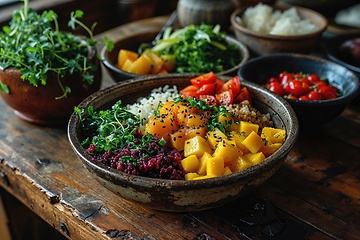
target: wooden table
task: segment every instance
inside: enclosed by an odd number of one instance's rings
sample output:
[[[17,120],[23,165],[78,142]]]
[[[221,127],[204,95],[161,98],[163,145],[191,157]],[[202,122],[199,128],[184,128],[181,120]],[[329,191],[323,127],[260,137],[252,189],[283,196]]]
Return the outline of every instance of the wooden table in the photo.
[[[43,127],[30,124],[17,118],[11,109],[0,99],[0,186],[20,201],[65,236],[72,239],[104,239],[133,237],[133,239],[357,239],[360,235],[360,111],[359,103],[349,106],[340,117],[316,130],[308,131],[302,130],[298,140],[283,166],[270,180],[248,196],[226,206],[206,211],[185,213],[172,213],[150,210],[124,200],[103,187],[91,177],[74,154],[68,141],[66,127]],[[167,17],[159,17],[124,25],[102,34],[115,41],[128,34],[151,29],[160,29]],[[104,87],[115,84],[104,70]]]

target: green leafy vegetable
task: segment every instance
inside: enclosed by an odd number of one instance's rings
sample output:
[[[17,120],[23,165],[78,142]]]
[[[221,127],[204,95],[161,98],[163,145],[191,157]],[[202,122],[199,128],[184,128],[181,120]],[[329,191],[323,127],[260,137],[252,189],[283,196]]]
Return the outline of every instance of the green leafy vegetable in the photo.
[[[0,68],[4,69],[11,67],[19,69],[22,74],[22,79],[27,81],[35,87],[47,84],[47,77],[49,72],[55,72],[58,77],[58,81],[63,91],[63,95],[57,98],[66,97],[71,91],[68,86],[63,86],[60,79],[67,74],[81,73],[85,82],[92,83],[93,77],[88,71],[96,69],[96,65],[87,58],[89,48],[96,45],[96,41],[93,38],[92,29],[87,28],[79,19],[83,16],[83,12],[79,10],[72,13],[69,25],[73,30],[77,24],[84,28],[89,34],[90,38],[82,38],[68,32],[63,32],[59,31],[57,19],[57,14],[51,10],[45,11],[40,14],[28,7],[29,0],[23,0],[24,6],[19,10],[14,11],[12,18],[8,26],[3,27],[3,31],[0,34]],[[0,85],[0,91],[8,92],[7,88],[2,82]]]
[[[171,33],[171,28],[166,29],[162,39],[158,40],[158,42],[151,50],[160,54],[173,54],[176,58],[176,72],[182,73],[185,72],[192,72],[203,73],[212,71],[215,72],[220,72],[233,67],[239,62],[241,61],[242,57],[237,46],[229,43],[226,39],[226,34],[220,31],[220,25],[213,26],[205,24],[200,25],[190,25],[184,28],[178,29]]]
[[[166,145],[166,141],[163,139],[156,139],[150,134],[142,135],[140,141],[136,141],[136,132],[140,124],[140,117],[133,114],[134,113],[129,112],[127,107],[123,106],[121,101],[117,101],[111,108],[106,110],[94,111],[93,107],[89,106],[87,110],[88,117],[83,118],[85,110],[75,107],[75,111],[80,118],[80,122],[82,133],[82,146],[87,149],[92,143],[95,147],[95,153],[103,153],[109,150],[119,150],[128,147],[132,150],[140,150],[142,156],[138,159],[128,156],[121,157],[121,162],[130,162],[136,165],[137,162],[144,158],[154,154],[153,150],[147,146],[150,143],[155,143],[162,147]]]

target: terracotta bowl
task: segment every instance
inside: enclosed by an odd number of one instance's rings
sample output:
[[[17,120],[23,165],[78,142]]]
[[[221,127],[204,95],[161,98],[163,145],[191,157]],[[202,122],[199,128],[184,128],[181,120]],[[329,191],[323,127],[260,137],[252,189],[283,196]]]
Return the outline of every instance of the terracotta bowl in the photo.
[[[10,91],[9,95],[3,92],[0,92],[0,96],[10,107],[14,109],[16,115],[24,120],[35,124],[44,125],[53,125],[66,124],[75,106],[88,96],[96,91],[100,89],[102,78],[100,61],[96,60],[95,51],[90,58],[97,62],[97,71],[93,73],[94,75],[94,80],[93,84],[88,84],[82,80],[81,74],[75,74],[64,77],[61,81],[62,81],[63,86],[69,86],[72,92],[64,98],[58,99],[55,98],[63,96],[63,92],[58,82],[56,74],[48,74],[48,84],[35,87],[26,81],[22,81],[19,69],[9,68],[0,71],[0,78],[2,83],[7,85]]]
[[[332,120],[341,114],[345,108],[359,93],[359,79],[353,72],[340,65],[321,58],[302,54],[274,54],[255,58],[251,60],[240,69],[238,73],[240,79],[253,82],[261,85],[265,83],[268,78],[272,76],[277,76],[280,72],[285,71],[292,73],[300,72],[309,74],[312,73],[318,74],[322,78],[328,80],[330,84],[335,86],[341,91],[343,95],[335,99],[314,101],[306,101],[286,99],[294,109],[301,125],[308,127],[317,127]]]
[[[116,82],[118,82],[132,78],[136,77],[140,77],[141,75],[134,74],[121,70],[116,67],[119,49],[124,49],[131,50],[137,52],[138,47],[143,43],[151,42],[155,37],[158,32],[143,32],[127,36],[127,37],[115,42],[115,48],[110,52],[106,51],[106,48],[104,47],[101,52],[101,56],[102,62],[109,73]],[[236,72],[241,65],[249,59],[249,53],[247,48],[241,43],[235,39],[231,37],[227,37],[227,41],[238,46],[240,50],[242,57],[239,62],[236,66],[230,69],[218,73],[216,74],[223,75],[236,74]]]
[[[81,139],[79,121],[79,116],[74,113],[69,120],[68,129],[68,137],[74,151],[85,167],[101,185],[124,198],[152,209],[178,212],[202,210],[217,207],[239,198],[251,191],[269,179],[280,168],[296,141],[298,134],[298,125],[296,116],[292,109],[285,100],[262,88],[255,84],[248,82],[243,82],[243,86],[247,86],[253,99],[253,106],[264,113],[270,112],[275,125],[286,130],[287,136],[283,145],[273,154],[260,163],[242,171],[219,177],[195,181],[158,179],[136,176],[117,171],[101,164],[91,161],[91,157],[80,144]],[[124,104],[136,102],[137,98],[149,95],[152,89],[167,85],[171,86],[175,85],[180,89],[188,85],[191,78],[197,75],[189,74],[168,74],[170,75],[148,76],[140,77],[123,82],[100,91],[85,99],[78,107],[85,109],[92,105],[95,110],[106,109],[121,99]]]
[[[240,24],[239,19],[247,9],[247,7],[241,8],[234,11],[231,16],[231,22],[237,39],[248,47],[250,51],[256,55],[268,55],[274,53],[288,52],[303,53],[310,53],[320,41],[322,34],[326,29],[328,25],[327,19],[322,15],[312,10],[300,7],[295,7],[298,13],[302,19],[307,19],[314,24],[318,26],[318,30],[309,34],[287,36],[266,34],[251,30]],[[291,6],[286,6],[270,5],[274,9],[283,11],[289,9]]]

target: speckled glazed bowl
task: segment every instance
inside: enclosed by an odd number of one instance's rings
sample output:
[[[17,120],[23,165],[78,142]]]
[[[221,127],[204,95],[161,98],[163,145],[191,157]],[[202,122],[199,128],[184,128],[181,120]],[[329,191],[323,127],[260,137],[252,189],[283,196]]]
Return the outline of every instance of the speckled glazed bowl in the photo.
[[[335,99],[314,101],[306,101],[286,99],[296,112],[300,125],[311,127],[316,127],[332,120],[341,114],[345,108],[359,93],[359,81],[357,76],[352,72],[346,68],[340,65],[322,58],[301,54],[274,54],[255,58],[250,61],[241,68],[238,73],[240,79],[253,82],[261,85],[266,83],[267,79],[272,76],[277,76],[280,72],[285,71],[292,73],[300,72],[309,74],[313,73],[317,74],[323,79],[327,79],[331,85],[335,86],[342,92],[342,96]]]
[[[298,124],[296,116],[289,104],[283,99],[262,88],[255,84],[248,82],[242,82],[243,86],[247,86],[251,94],[254,106],[263,113],[270,113],[276,127],[286,129],[287,135],[284,144],[273,154],[260,163],[242,171],[219,177],[193,181],[156,179],[130,175],[91,161],[91,157],[80,144],[79,116],[74,113],[69,120],[68,129],[68,137],[73,149],[88,171],[92,173],[95,179],[107,188],[124,198],[152,209],[177,212],[196,211],[217,207],[239,198],[251,191],[269,179],[279,169],[297,140],[298,132]],[[180,89],[190,84],[189,79],[197,75],[170,74],[172,75],[149,76],[128,80],[95,93],[82,102],[78,107],[85,108],[92,105],[95,110],[108,108],[118,100],[122,100],[124,104],[134,102],[140,97],[147,96],[152,89],[167,85],[175,85]]]
[[[157,32],[142,32],[140,33],[134,34],[121,39],[115,42],[115,45],[112,51],[108,52],[104,46],[101,52],[101,56],[102,62],[105,67],[113,79],[117,82],[123,81],[132,78],[139,77],[142,75],[134,74],[130,73],[122,70],[116,67],[119,49],[125,49],[137,52],[138,47],[143,43],[151,42],[156,36]],[[216,74],[223,75],[236,74],[239,67],[249,59],[249,52],[247,48],[241,43],[234,38],[230,37],[227,37],[227,41],[238,46],[240,52],[242,57],[237,65],[230,69],[218,73]]]

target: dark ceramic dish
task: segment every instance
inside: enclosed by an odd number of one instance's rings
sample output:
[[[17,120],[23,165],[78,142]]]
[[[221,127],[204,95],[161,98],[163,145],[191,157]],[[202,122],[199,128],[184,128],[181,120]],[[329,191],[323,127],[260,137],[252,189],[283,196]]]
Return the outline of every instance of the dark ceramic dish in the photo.
[[[106,51],[106,48],[104,47],[101,52],[101,57],[103,64],[106,68],[113,79],[118,82],[132,78],[136,77],[140,77],[141,75],[134,74],[121,70],[116,67],[119,49],[124,49],[131,50],[137,52],[138,47],[143,43],[151,42],[154,38],[158,32],[143,32],[141,33],[134,34],[115,42],[114,49],[110,52]],[[242,57],[241,61],[234,67],[225,71],[216,73],[220,75],[225,75],[236,74],[236,72],[241,65],[249,59],[249,53],[247,48],[241,43],[235,39],[227,36],[227,41],[233,44],[237,45],[241,53]]]
[[[74,113],[69,120],[68,129],[68,137],[73,149],[88,171],[92,173],[95,179],[107,188],[125,199],[141,204],[145,207],[159,210],[181,212],[202,210],[217,207],[239,198],[251,191],[266,181],[279,169],[297,140],[298,132],[298,124],[296,116],[289,104],[283,99],[264,89],[255,84],[248,82],[243,82],[243,86],[247,86],[253,99],[253,106],[264,113],[270,113],[276,127],[286,129],[287,135],[284,144],[273,154],[260,163],[242,171],[219,177],[202,180],[191,181],[181,180],[169,180],[149,178],[131,175],[111,169],[106,166],[92,162],[91,157],[80,144],[79,116]],[[82,109],[92,105],[95,110],[108,108],[120,99],[126,104],[135,102],[140,97],[149,95],[152,89],[167,85],[176,85],[180,90],[189,84],[189,79],[197,75],[189,74],[169,74],[156,76],[146,76],[126,81],[97,92],[86,99],[78,106]]]
[[[264,84],[269,77],[273,76],[277,76],[280,72],[285,71],[292,73],[298,72],[307,73],[313,73],[317,74],[324,79],[328,79],[331,84],[339,88],[343,95],[335,99],[330,100],[310,101],[292,100],[287,98],[287,100],[296,112],[300,125],[317,126],[332,120],[341,114],[345,108],[357,95],[359,91],[359,80],[356,75],[346,68],[340,65],[318,57],[300,54],[274,54],[266,56],[260,57],[250,60],[239,69],[238,74],[241,79],[253,82],[259,84]]]
[[[337,63],[349,69],[355,73],[359,78],[360,76],[360,66],[357,66],[351,63],[348,59],[344,58],[344,55],[341,53],[340,48],[342,44],[348,40],[359,38],[360,38],[360,33],[356,33],[354,34],[350,34],[338,35],[334,37],[330,37],[324,40],[322,44],[323,51],[324,51],[328,59]]]

